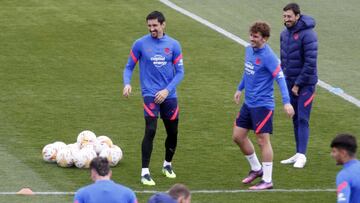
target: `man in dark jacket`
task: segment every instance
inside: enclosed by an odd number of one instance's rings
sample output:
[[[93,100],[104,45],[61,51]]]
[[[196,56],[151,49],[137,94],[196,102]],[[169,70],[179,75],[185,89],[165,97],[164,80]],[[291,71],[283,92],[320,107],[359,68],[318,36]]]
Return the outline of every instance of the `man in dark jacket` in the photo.
[[[288,159],[280,161],[283,164],[292,164],[296,168],[303,168],[306,163],[306,153],[309,135],[309,120],[315,91],[315,87],[318,80],[317,71],[317,61],[318,43],[317,36],[314,30],[315,24],[315,20],[309,16],[301,14],[299,5],[295,3],[290,3],[283,8],[283,16],[284,24],[286,27],[282,32],[280,38],[281,49],[280,54],[281,62],[289,91],[291,102],[295,110],[295,114],[293,118],[293,122],[296,145],[296,154]]]

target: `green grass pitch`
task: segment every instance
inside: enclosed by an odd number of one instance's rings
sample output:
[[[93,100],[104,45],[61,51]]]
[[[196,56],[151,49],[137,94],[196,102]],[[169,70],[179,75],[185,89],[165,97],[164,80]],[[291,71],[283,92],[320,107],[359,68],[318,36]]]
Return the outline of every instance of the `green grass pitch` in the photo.
[[[113,179],[138,191],[149,190],[164,191],[177,181],[186,184],[192,190],[243,190],[248,188],[239,182],[249,169],[246,161],[231,139],[233,121],[239,108],[234,104],[232,97],[241,76],[244,51],[243,47],[191,19],[180,14],[157,1],[83,0],[74,1],[36,0],[0,0],[0,87],[0,171],[1,177],[0,192],[14,192],[23,187],[30,187],[35,191],[56,191],[73,192],[83,185],[91,183],[88,170],[72,168],[66,169],[42,161],[41,150],[44,145],[58,140],[67,143],[75,142],[78,133],[85,129],[93,130],[97,135],[106,134],[124,150],[124,159],[113,171]],[[137,68],[132,81],[133,93],[129,99],[122,98],[122,73],[131,46],[134,40],[147,33],[145,15],[154,10],[162,10],[167,18],[167,33],[181,42],[184,56],[185,78],[178,88],[180,111],[180,123],[178,147],[174,162],[174,168],[178,176],[174,181],[163,177],[160,171],[163,159],[165,130],[160,122],[157,133],[150,168],[157,185],[151,188],[140,185],[140,146],[144,129],[142,106]],[[282,111],[279,95],[276,88],[277,107],[274,118],[274,133],[272,140],[275,155],[273,177],[276,189],[324,189],[335,188],[335,175],[340,169],[330,157],[329,143],[337,132],[360,133],[359,121],[360,109],[323,89],[318,88],[313,109],[308,157],[308,165],[301,171],[288,166],[280,166],[279,161],[293,154],[294,146],[291,124]],[[334,202],[337,196],[334,192],[267,192],[261,193],[235,193],[193,194],[193,202],[303,202]],[[11,195],[0,195],[0,202],[72,202],[72,195],[26,197]],[[151,194],[137,193],[139,202],[145,202]],[[248,19],[236,25],[246,29],[252,20]],[[356,82],[355,78],[343,78],[344,83]],[[270,43],[275,50],[277,35]],[[227,23],[216,22],[221,26]]]

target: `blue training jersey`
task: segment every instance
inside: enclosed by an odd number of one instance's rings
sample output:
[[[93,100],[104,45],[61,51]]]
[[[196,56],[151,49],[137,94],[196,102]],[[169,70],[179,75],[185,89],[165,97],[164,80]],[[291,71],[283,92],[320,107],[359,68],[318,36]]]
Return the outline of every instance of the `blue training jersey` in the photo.
[[[360,203],[360,161],[355,159],[356,160],[347,161],[349,162],[345,163],[343,168],[338,174],[336,178],[337,192],[337,202],[340,203]]]
[[[273,110],[275,106],[274,99],[274,87],[273,82],[275,78],[280,88],[282,99],[283,104],[290,103],[289,95],[286,84],[285,80],[284,75],[281,69],[280,61],[268,44],[265,44],[263,48],[254,48],[250,46],[246,47],[245,58],[244,70],[243,77],[238,87],[238,90],[241,91],[245,88],[245,102],[248,106],[252,108],[259,107],[265,107]]]
[[[135,194],[131,189],[116,183],[111,180],[99,180],[94,183],[84,187],[80,188],[76,193],[74,199],[74,203],[97,203],[101,202],[122,203],[137,203],[137,200]]]
[[[130,84],[133,71],[138,61],[139,61],[140,75],[141,87],[143,96],[154,96],[157,92],[166,88],[169,92],[168,98],[176,98],[176,87],[184,77],[183,61],[181,47],[178,41],[166,35],[159,39],[153,37],[149,34],[135,41],[130,52],[129,58],[123,73],[123,81],[124,85]]]

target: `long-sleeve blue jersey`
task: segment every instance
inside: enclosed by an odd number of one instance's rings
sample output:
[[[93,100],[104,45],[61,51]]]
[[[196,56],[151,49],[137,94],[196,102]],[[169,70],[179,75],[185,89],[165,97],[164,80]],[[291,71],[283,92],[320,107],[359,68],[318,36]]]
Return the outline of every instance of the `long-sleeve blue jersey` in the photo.
[[[102,202],[123,203],[137,203],[137,199],[134,192],[129,188],[122,185],[118,184],[111,180],[98,180],[91,184],[83,187],[79,189],[76,193],[74,197],[74,203],[95,203]]]
[[[129,58],[123,73],[123,81],[124,85],[130,84],[133,71],[138,61],[139,61],[140,75],[141,87],[143,96],[154,96],[157,92],[166,88],[169,92],[168,98],[176,98],[176,87],[184,77],[183,61],[182,56],[181,47],[178,41],[166,35],[159,39],[153,37],[149,34],[135,41],[130,52]]]
[[[284,104],[290,103],[289,95],[284,77],[279,60],[269,45],[265,44],[263,48],[254,48],[250,46],[246,47],[245,60],[244,70],[243,77],[237,89],[241,91],[245,88],[245,103],[250,107],[265,107],[270,109],[274,109],[274,97],[273,93],[274,89],[273,81],[276,80],[280,88],[280,91],[282,96],[282,100]]]
[[[348,162],[344,164],[344,168],[339,172],[336,178],[337,192],[337,202],[340,203],[359,203],[360,201],[360,161],[355,159],[355,160],[348,161]]]

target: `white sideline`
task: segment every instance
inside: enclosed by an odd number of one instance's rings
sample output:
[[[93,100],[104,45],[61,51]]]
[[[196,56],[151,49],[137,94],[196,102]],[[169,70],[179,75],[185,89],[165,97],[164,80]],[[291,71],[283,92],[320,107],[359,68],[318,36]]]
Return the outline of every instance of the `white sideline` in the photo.
[[[167,0],[158,0],[161,2],[171,8],[193,19],[210,28],[229,38],[242,45],[246,47],[246,46],[250,44],[239,37],[233,34],[214,24],[200,17],[195,14],[188,11]],[[333,93],[334,94],[339,96],[349,102],[357,106],[358,107],[360,107],[360,100],[344,92],[337,92],[335,87],[334,87],[327,83],[319,79],[318,84],[321,87]]]
[[[291,193],[298,192],[296,193],[315,192],[334,192],[337,190],[333,189],[273,189],[271,190],[262,190],[258,191],[248,190],[192,190],[191,193],[194,194],[206,194],[227,193],[241,193],[260,192],[280,192]],[[73,195],[76,193],[74,192],[34,192],[34,195]],[[160,192],[165,192],[163,191],[147,190],[143,190],[141,191],[134,191],[135,193],[142,194],[152,194]],[[0,196],[3,195],[17,195],[17,192],[0,192]]]

